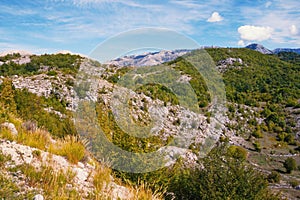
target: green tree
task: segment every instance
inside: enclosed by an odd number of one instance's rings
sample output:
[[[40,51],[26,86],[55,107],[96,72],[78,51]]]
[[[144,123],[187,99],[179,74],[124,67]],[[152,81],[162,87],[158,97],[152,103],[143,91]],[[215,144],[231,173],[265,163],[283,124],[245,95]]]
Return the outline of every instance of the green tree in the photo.
[[[177,199],[280,199],[275,195],[268,189],[268,182],[261,173],[255,170],[248,164],[244,160],[244,158],[239,159],[229,156],[233,150],[233,152],[240,148],[231,147],[228,153],[228,149],[225,145],[221,145],[213,149],[205,158],[200,161],[201,169],[196,169],[177,167],[172,178],[170,180],[168,188],[168,192],[174,193]]]
[[[15,91],[12,84],[12,81],[8,79],[4,79],[3,82],[0,87],[0,102],[2,102],[6,110],[7,110],[13,113],[16,113],[16,104],[14,99],[15,93]]]
[[[294,159],[290,157],[286,159],[283,165],[286,169],[287,174],[288,173],[290,173],[294,170],[297,169],[297,165],[295,159]]]

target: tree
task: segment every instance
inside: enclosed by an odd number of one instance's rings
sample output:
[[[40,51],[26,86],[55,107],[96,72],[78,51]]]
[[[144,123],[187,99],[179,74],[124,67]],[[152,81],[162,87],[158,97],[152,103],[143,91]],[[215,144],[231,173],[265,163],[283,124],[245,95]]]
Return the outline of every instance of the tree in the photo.
[[[288,173],[290,173],[294,170],[297,169],[297,165],[295,159],[294,159],[290,157],[286,159],[283,165],[286,169],[287,174]]]
[[[2,84],[0,88],[0,103],[1,101],[6,109],[7,110],[13,113],[16,113],[16,104],[14,99],[15,93],[15,91],[12,84],[12,81],[8,79],[4,79]]]
[[[177,170],[172,172],[173,174],[168,186],[168,192],[173,193],[176,197],[176,199],[187,199],[185,200],[194,199],[280,199],[268,189],[268,183],[262,174],[255,170],[245,161],[243,157],[239,159],[231,156],[232,152],[238,152],[239,148],[231,147],[228,153],[228,147],[221,145],[212,150],[206,157],[200,160],[201,168],[199,169],[184,168],[180,167]]]

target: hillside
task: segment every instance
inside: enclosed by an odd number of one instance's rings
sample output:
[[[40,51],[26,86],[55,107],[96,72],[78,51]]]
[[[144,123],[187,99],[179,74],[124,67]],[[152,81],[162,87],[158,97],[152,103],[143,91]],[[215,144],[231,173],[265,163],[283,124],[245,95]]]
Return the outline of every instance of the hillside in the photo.
[[[201,50],[196,50],[179,57],[175,56],[162,65],[161,61],[150,67],[122,66],[115,63],[104,64],[76,55],[65,54],[41,55],[23,55],[16,53],[0,57],[0,124],[1,150],[4,155],[5,145],[24,145],[39,149],[41,156],[47,152],[67,158],[72,165],[80,165],[83,170],[87,170],[91,158],[100,167],[107,163],[115,168],[106,172],[116,187],[128,192],[127,199],[138,197],[142,199],[156,198],[171,199],[222,199],[226,198],[239,199],[277,199],[276,194],[292,199],[300,198],[300,191],[295,189],[300,183],[299,159],[300,143],[300,63],[297,55],[290,53],[280,53],[276,55],[265,55],[249,49],[221,48],[205,49],[212,59],[212,64],[216,66],[214,74],[218,74],[223,79],[227,102],[215,112],[214,91],[219,95],[223,84],[217,84],[213,91],[208,79],[196,70],[190,61],[199,61],[207,55]],[[41,182],[29,177],[25,181],[25,186],[17,190],[15,185],[0,191],[0,197],[7,198],[6,194],[17,195],[21,199],[26,192],[15,192],[19,190],[25,190],[31,199],[37,193],[49,198],[49,188],[45,188],[46,182]],[[163,163],[149,162],[143,157],[135,157],[136,160],[124,159],[120,152],[113,154],[105,147],[109,142],[129,152],[141,153],[162,152],[160,159],[165,160]],[[9,167],[9,158],[2,156],[0,165],[6,166],[0,173],[2,179],[11,184],[12,170],[21,171],[22,176],[28,176],[28,166]],[[104,184],[95,189],[95,181],[91,180],[90,194],[80,198],[92,199],[112,197],[115,193],[102,193]],[[81,192],[71,180],[62,187],[67,190],[57,190],[57,195],[67,192],[70,198],[76,199]],[[78,146],[84,149],[84,154],[73,161],[69,151],[78,155]],[[64,151],[58,148],[74,137],[69,149]],[[129,172],[132,167],[138,172],[143,172],[149,166],[158,170],[143,173],[135,173]],[[151,137],[140,137],[140,132],[152,132]],[[198,62],[200,71],[205,69],[207,62]],[[95,124],[101,128],[102,136],[96,132]],[[185,91],[193,91],[194,95],[190,95]],[[127,107],[122,107],[122,102],[126,102]],[[119,166],[126,170],[116,170]],[[211,81],[220,81],[214,77]],[[97,173],[93,170],[87,173]],[[45,132],[45,136],[38,132]],[[70,183],[72,188],[67,189]]]

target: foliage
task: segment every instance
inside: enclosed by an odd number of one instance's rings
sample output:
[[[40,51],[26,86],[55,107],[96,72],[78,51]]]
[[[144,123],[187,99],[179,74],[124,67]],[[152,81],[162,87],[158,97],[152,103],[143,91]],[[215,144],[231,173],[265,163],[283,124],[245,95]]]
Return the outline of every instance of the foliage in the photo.
[[[289,62],[296,64],[299,64],[300,62],[300,55],[294,52],[281,52],[277,54],[277,55],[281,60]]]
[[[247,151],[243,148],[239,146],[235,146],[233,145],[228,148],[227,153],[230,157],[235,158],[241,160],[246,160],[247,156]]]
[[[253,136],[256,138],[262,138],[263,136],[263,134],[260,129],[256,130],[252,133],[252,137]]]
[[[295,187],[299,185],[300,183],[298,180],[294,179],[293,179],[289,181],[289,184],[293,187]]]
[[[15,91],[12,84],[12,81],[8,79],[4,79],[3,83],[0,86],[0,101],[6,109],[8,111],[12,113],[16,113],[16,103],[14,99],[15,93]]]
[[[1,62],[5,62],[11,60],[16,59],[21,57],[20,53],[14,53],[12,54],[8,54],[4,56],[1,56],[0,59]]]
[[[199,107],[205,107],[210,103],[211,99],[207,86],[203,77],[194,66],[185,59],[180,57],[175,60],[168,63],[168,65],[181,73],[181,75],[186,75],[192,79],[189,82],[195,93],[198,99]]]
[[[117,174],[123,178],[128,179],[137,184],[140,180],[153,183],[152,189],[156,190],[160,188],[166,188],[165,195],[165,199],[246,199],[278,199],[280,198],[270,192],[268,188],[268,183],[263,175],[246,163],[244,157],[232,157],[233,150],[240,149],[235,147],[228,148],[225,144],[220,144],[216,147],[204,158],[199,160],[199,167],[186,167],[181,159],[177,163],[170,167],[166,167],[157,171],[144,174],[120,173]]]
[[[55,110],[62,112],[62,114],[67,114],[66,109],[59,100],[54,97],[47,99],[43,97],[39,97],[36,95],[25,90],[17,90],[15,95],[15,99],[17,106],[17,114],[25,120],[31,120],[37,122],[39,127],[44,127],[52,134],[56,136],[61,137],[71,134],[77,134],[73,123],[69,118],[61,119],[57,114],[47,112],[44,108],[51,107]]]
[[[274,171],[273,171],[268,175],[267,179],[269,183],[279,183],[281,178],[281,176],[278,172]]]
[[[277,199],[277,197],[269,192],[267,187],[268,185],[263,176],[244,162],[243,159],[233,159],[227,156],[226,148],[223,146],[219,146],[212,150],[207,157],[200,161],[204,168],[201,169],[180,169],[174,176],[169,187],[169,191],[174,192],[176,199]]]
[[[258,141],[254,141],[256,142],[253,142],[253,145],[254,147],[257,152],[261,152],[261,146],[259,142]]]
[[[287,174],[288,173],[290,173],[294,170],[298,168],[297,167],[296,160],[290,157],[288,158],[287,158],[283,164],[283,165],[286,169]]]
[[[170,102],[173,105],[178,105],[179,103],[179,102],[175,94],[168,88],[162,85],[156,84],[148,84],[140,87],[135,91],[138,93],[142,93],[142,92],[146,95],[153,98],[154,99],[159,99],[166,103]]]
[[[167,141],[162,140],[159,136],[154,136],[146,138],[138,138],[128,134],[123,131],[118,125],[114,118],[114,116],[111,110],[105,106],[103,102],[99,102],[96,107],[96,111],[98,115],[98,118],[99,124],[101,128],[106,135],[107,138],[116,145],[127,151],[131,152],[135,152],[146,153],[154,151],[158,149],[158,148],[167,144]]]
[[[78,70],[82,59],[79,55],[61,54],[56,54],[48,55],[50,54],[45,54],[40,56],[34,55],[30,56],[31,61],[28,63],[19,65],[12,61],[11,61],[15,56],[7,58],[0,57],[0,60],[3,59],[7,61],[7,62],[0,66],[0,75],[4,76],[19,75],[30,75],[42,73],[39,70],[44,67],[47,66],[49,70],[58,69],[66,73],[68,73],[75,74]]]
[[[266,102],[281,103],[285,104],[288,98],[298,99],[300,94],[299,85],[300,85],[299,72],[300,65],[297,65],[285,62],[272,55],[266,55],[247,49],[239,49],[229,48],[227,49],[217,48],[207,49],[208,52],[212,57],[216,63],[221,60],[231,57],[236,58],[241,58],[247,66],[240,69],[231,69],[225,72],[223,76],[226,88],[227,99],[233,102],[250,105],[254,105],[258,102]]]

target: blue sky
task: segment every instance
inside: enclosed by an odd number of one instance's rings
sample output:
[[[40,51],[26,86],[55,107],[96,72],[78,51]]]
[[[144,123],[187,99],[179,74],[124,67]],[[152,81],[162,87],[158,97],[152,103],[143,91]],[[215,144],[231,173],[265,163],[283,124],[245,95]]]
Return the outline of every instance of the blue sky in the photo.
[[[227,0],[113,0],[0,0],[0,52],[11,50],[20,49],[36,53],[52,53],[61,50],[66,50],[87,55],[100,43],[106,39],[122,32],[138,28],[149,27],[165,28],[173,30],[192,38],[202,46],[212,46],[237,47],[246,45],[253,42],[260,43],[271,49],[278,47],[300,47],[300,0],[260,0],[256,1],[248,0],[241,1]]]

